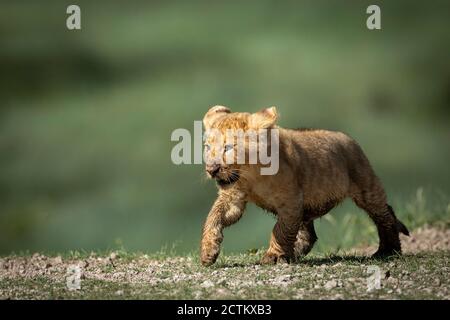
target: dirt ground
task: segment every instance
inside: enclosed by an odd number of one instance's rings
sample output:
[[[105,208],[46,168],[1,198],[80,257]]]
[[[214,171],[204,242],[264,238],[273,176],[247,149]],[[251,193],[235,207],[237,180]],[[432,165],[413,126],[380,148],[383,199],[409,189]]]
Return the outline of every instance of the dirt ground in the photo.
[[[220,257],[214,267],[206,268],[200,265],[196,254],[181,257],[171,256],[152,256],[122,252],[113,252],[103,255],[94,253],[68,256],[45,256],[38,253],[22,256],[8,256],[0,258],[0,299],[450,299],[450,229],[426,226],[416,230],[408,237],[402,237],[403,256],[382,260],[369,259],[376,247],[355,248],[341,255],[311,255],[296,264],[281,264],[274,266],[261,266],[258,262],[262,252]],[[369,290],[370,271],[375,265],[380,274],[380,287]],[[68,270],[75,266],[79,268],[80,288],[69,288],[74,279]]]

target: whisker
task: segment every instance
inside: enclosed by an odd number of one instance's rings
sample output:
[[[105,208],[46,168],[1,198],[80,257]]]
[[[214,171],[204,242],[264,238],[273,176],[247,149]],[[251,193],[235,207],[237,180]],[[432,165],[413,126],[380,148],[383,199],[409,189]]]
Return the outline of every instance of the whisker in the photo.
[[[253,181],[253,179],[249,174],[248,172],[242,169],[237,169],[227,169],[228,173],[232,175],[233,179],[237,178],[241,178],[249,183]]]
[[[232,170],[234,171],[233,173],[234,175],[238,175],[240,177],[244,180],[250,183],[255,180],[254,179],[254,178],[250,176],[250,174],[246,171],[242,169],[236,169],[238,168]]]

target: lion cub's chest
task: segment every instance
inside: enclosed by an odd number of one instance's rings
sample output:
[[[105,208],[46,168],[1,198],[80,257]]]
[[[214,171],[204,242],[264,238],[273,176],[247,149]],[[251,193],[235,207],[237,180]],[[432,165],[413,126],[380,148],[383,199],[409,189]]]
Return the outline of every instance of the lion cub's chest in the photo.
[[[269,201],[269,200],[259,196],[258,194],[252,194],[248,197],[248,201],[252,202],[253,203],[259,207],[276,215],[277,215],[276,205],[275,205]]]
[[[248,201],[253,203],[262,208],[275,214],[275,216],[280,208],[290,207],[294,207],[301,204],[301,195],[297,192],[295,188],[289,187],[272,186],[271,184],[254,185],[252,189],[248,194]]]

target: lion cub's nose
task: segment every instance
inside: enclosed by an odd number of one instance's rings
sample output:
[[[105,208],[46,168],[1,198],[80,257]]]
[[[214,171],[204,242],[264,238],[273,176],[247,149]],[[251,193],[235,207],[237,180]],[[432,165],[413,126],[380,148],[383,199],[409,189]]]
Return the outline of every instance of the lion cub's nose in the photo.
[[[211,165],[206,165],[206,171],[212,176],[210,177],[214,177],[218,172],[220,168],[220,165],[218,164],[215,164]]]

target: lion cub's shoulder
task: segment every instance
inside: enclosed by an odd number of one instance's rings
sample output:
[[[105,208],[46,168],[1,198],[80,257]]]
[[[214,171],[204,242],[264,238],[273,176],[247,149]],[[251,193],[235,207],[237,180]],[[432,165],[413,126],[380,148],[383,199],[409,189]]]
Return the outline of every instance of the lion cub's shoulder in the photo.
[[[314,140],[319,141],[321,140],[333,142],[332,141],[347,143],[354,141],[350,136],[345,133],[338,131],[333,131],[324,129],[306,128],[300,128],[296,129],[282,129],[286,132],[285,137],[289,138],[293,138],[295,140]]]

